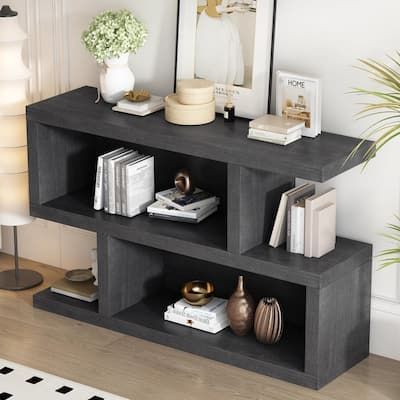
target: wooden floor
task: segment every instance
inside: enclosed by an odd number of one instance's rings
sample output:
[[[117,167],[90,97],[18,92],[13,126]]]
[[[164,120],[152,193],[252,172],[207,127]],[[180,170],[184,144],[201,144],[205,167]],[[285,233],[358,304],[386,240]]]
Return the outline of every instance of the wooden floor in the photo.
[[[301,399],[320,400],[400,400],[400,363],[376,356],[372,356],[318,392],[307,389],[172,349],[38,310],[32,308],[32,293],[41,290],[63,275],[62,270],[23,260],[22,265],[43,273],[46,281],[40,288],[18,293],[0,291],[0,357],[35,368],[132,399],[145,400],[192,400],[196,399],[225,400],[240,399],[263,400],[296,400]],[[0,269],[12,264],[12,258],[0,254]]]

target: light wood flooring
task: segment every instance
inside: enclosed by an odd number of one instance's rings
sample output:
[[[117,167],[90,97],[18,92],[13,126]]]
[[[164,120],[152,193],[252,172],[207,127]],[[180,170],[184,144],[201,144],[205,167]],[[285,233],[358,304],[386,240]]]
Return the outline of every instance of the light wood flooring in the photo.
[[[318,392],[310,390],[196,356],[38,310],[32,307],[32,294],[38,290],[42,290],[64,274],[60,269],[24,260],[21,265],[41,272],[46,279],[42,287],[18,293],[0,291],[0,357],[132,399],[145,400],[230,400],[234,399],[269,400],[348,400],[400,400],[400,363],[376,356],[371,356],[351,370]],[[12,257],[0,255],[0,269],[12,264]]]

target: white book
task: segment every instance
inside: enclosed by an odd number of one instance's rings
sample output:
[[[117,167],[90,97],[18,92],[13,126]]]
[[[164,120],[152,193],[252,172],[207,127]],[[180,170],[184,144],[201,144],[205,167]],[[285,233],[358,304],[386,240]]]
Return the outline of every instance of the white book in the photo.
[[[266,140],[270,140],[278,142],[287,142],[292,140],[293,139],[297,139],[301,137],[302,135],[302,130],[301,128],[288,134],[283,134],[277,133],[270,131],[268,131],[252,128],[249,129],[249,134],[255,135],[260,137]]]
[[[204,324],[209,325],[214,325],[218,323],[224,322],[227,318],[227,314],[225,308],[224,308],[223,312],[217,314],[213,317],[206,316],[199,313],[194,310],[183,310],[173,307],[173,304],[167,307],[167,312],[186,318],[195,320]]]
[[[282,245],[286,241],[287,235],[287,210],[288,196],[293,193],[305,187],[307,185],[305,183],[299,187],[295,187],[287,191],[282,194],[278,210],[276,215],[274,224],[269,244],[272,247],[276,248]]]
[[[304,234],[305,212],[305,203],[304,199],[297,203],[292,206],[291,211],[291,234],[290,238],[291,242],[290,249],[291,253],[304,254]]]
[[[160,200],[158,200],[152,204],[148,206],[147,211],[148,213],[160,215],[173,216],[195,220],[200,218],[211,210],[215,209],[219,204],[219,198],[216,198],[215,203],[193,209],[193,210],[182,211],[175,208]]]
[[[121,215],[122,210],[121,189],[121,172],[122,164],[131,161],[137,157],[138,157],[138,152],[132,150],[131,152],[123,156],[116,161],[115,166],[115,214],[120,215]]]
[[[109,161],[111,158],[124,152],[127,149],[121,148],[113,152],[109,153],[103,157],[103,185],[104,207],[104,211],[108,212],[109,210],[109,170],[108,165]]]
[[[322,112],[321,103],[321,80],[316,78],[283,71],[277,71],[276,99],[276,107],[277,115],[305,122],[305,127],[303,130],[303,136],[311,137],[313,138],[317,136],[321,133],[321,116]]]
[[[120,148],[105,154],[98,157],[97,165],[96,178],[95,188],[94,205],[94,209],[98,211],[104,209],[104,158],[106,157],[115,155],[118,152],[123,150],[123,148]]]
[[[313,257],[319,258],[334,250],[336,246],[336,204],[332,203],[325,204],[326,205],[315,210],[314,222],[313,249]]]
[[[215,203],[217,197],[208,193],[201,189],[196,188],[193,194],[187,195],[180,193],[176,188],[172,188],[161,192],[156,193],[156,199],[160,200],[173,207],[182,211],[192,210],[196,208],[201,207]]]
[[[121,165],[121,187],[120,191],[121,201],[121,215],[126,216],[127,214],[127,197],[126,176],[126,169],[128,165],[131,165],[139,161],[148,157],[140,154],[139,154],[131,160],[123,163]]]
[[[111,214],[116,214],[116,206],[115,201],[116,197],[115,176],[115,166],[117,161],[123,157],[132,153],[132,150],[125,150],[125,151],[113,157],[108,160],[108,197],[109,199],[107,212]]]
[[[155,190],[154,175],[154,156],[150,156],[135,163],[126,165],[126,191],[127,195],[126,210],[126,216],[130,218],[146,211],[148,205],[153,202]]]
[[[149,213],[149,216],[153,218],[161,219],[169,221],[181,222],[188,223],[197,224],[201,222],[219,210],[217,206],[210,209],[204,214],[202,214],[199,218],[195,219],[176,216],[170,215],[161,214],[153,213]]]
[[[215,334],[221,331],[229,326],[229,322],[228,319],[219,323],[212,325],[204,324],[193,319],[189,319],[169,312],[164,312],[164,319],[167,321],[176,323],[185,326],[195,329],[210,333]]]
[[[118,101],[117,106],[118,108],[138,113],[142,113],[153,109],[159,106],[164,105],[164,98],[159,96],[151,96],[148,100],[141,102],[132,102],[126,99],[121,99],[123,100]]]
[[[226,308],[228,300],[220,298],[213,297],[210,302],[202,306],[193,306],[189,304],[183,299],[181,299],[173,304],[171,306],[175,309],[179,310],[183,312],[188,312],[195,313],[204,317],[209,318],[215,318],[219,315],[226,313]]]
[[[290,144],[298,140],[302,137],[301,133],[294,136],[289,139],[285,140],[282,140],[278,138],[267,138],[262,134],[254,132],[249,132],[248,137],[249,139],[261,141],[274,144],[285,146]]]
[[[301,121],[297,121],[280,116],[268,114],[254,120],[250,121],[249,128],[255,129],[261,131],[272,132],[276,134],[288,135],[298,131],[305,127],[305,123]]]

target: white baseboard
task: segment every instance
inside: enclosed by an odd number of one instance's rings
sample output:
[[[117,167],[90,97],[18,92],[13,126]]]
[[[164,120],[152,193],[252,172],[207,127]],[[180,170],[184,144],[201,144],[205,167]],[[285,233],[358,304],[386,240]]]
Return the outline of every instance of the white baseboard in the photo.
[[[372,298],[371,321],[371,333],[370,352],[379,355],[400,361],[400,303],[388,300],[376,298]]]

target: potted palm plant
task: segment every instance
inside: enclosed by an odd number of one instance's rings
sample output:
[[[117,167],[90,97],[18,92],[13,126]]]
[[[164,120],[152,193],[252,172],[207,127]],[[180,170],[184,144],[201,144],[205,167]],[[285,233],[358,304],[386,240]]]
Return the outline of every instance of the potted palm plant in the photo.
[[[376,141],[368,147],[364,155],[364,169],[383,147],[395,140],[400,136],[400,52],[397,52],[396,57],[389,57],[391,65],[372,60],[360,60],[360,65],[358,68],[369,74],[372,80],[380,84],[381,90],[372,90],[361,88],[355,88],[353,92],[357,95],[365,96],[373,100],[363,104],[363,108],[359,114],[359,118],[372,118],[373,122],[364,133],[362,141],[353,150],[349,157],[351,157],[358,153],[368,139],[373,137],[377,137]],[[379,253],[381,260],[381,267],[383,268],[400,263],[400,217],[396,216],[397,222],[393,223],[387,225],[387,232],[383,235],[393,242],[394,246]]]
[[[133,90],[135,82],[135,78],[128,64],[129,55],[138,51],[145,43],[147,35],[147,31],[143,23],[137,20],[131,12],[127,10],[121,10],[119,11],[107,11],[100,14],[94,18],[89,27],[82,35],[82,41],[87,49],[101,66],[100,79],[100,93],[105,101],[111,103],[116,103],[123,97],[126,92]]]

